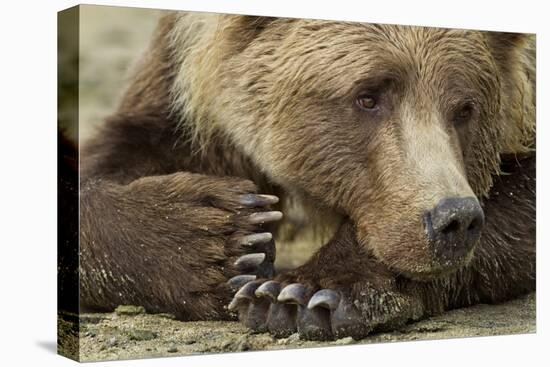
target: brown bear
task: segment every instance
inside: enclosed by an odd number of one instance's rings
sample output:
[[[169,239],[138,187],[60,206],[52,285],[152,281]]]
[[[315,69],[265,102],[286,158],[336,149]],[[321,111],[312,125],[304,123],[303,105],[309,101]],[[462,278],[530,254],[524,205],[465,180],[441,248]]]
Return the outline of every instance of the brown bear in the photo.
[[[101,130],[82,150],[80,192],[80,294],[83,307],[108,310],[120,304],[140,304],[152,312],[172,312],[181,320],[228,319],[236,312],[248,327],[282,336],[298,331],[303,338],[324,339],[347,336],[357,338],[441,311],[480,302],[499,302],[535,289],[535,55],[533,35],[331,21],[173,12],[161,20],[153,40],[117,110]],[[288,204],[301,207],[312,229],[334,225],[333,238],[304,265],[289,272],[273,275],[274,239]]]

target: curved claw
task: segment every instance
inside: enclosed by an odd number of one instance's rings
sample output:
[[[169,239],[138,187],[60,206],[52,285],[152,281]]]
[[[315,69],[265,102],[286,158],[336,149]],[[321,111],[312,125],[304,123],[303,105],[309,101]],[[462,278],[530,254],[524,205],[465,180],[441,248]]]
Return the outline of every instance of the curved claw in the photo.
[[[242,286],[234,296],[231,302],[228,306],[228,309],[232,311],[237,309],[240,304],[241,306],[243,300],[250,300],[254,299],[254,293],[260,284],[260,281],[251,281]]]
[[[265,206],[277,203],[280,199],[278,197],[273,195],[259,194],[245,194],[240,196],[239,203],[243,205],[252,207],[261,206]]]
[[[234,298],[241,299],[247,299],[252,300],[256,297],[254,293],[256,290],[260,285],[260,281],[252,281],[247,283],[242,287],[239,290],[234,296]]]
[[[284,287],[277,298],[278,302],[293,303],[300,305],[306,305],[308,297],[307,296],[307,290],[305,286],[299,283],[293,283]]]
[[[243,275],[238,275],[233,277],[227,281],[227,283],[231,288],[235,290],[239,289],[246,284],[256,279],[256,275],[252,275],[247,274]]]
[[[240,306],[244,304],[243,299],[241,298],[233,298],[228,306],[227,305],[228,310],[232,311],[236,311]]]
[[[273,237],[271,233],[267,232],[263,232],[265,233],[256,233],[244,236],[238,242],[242,245],[247,245],[249,246],[253,245],[257,243],[263,243],[271,241]]]
[[[281,220],[283,216],[282,212],[278,211],[270,211],[268,212],[263,212],[255,213],[251,214],[248,218],[248,221],[252,224],[262,224],[268,222],[272,222],[276,221]]]
[[[280,291],[280,283],[276,281],[271,280],[264,283],[259,287],[256,289],[255,294],[258,297],[264,297],[268,298],[272,301],[270,302],[274,302],[276,301]]]
[[[308,306],[307,304],[308,309],[312,309],[316,307],[321,307],[326,308],[332,311],[337,308],[340,301],[340,296],[337,292],[330,289],[321,289],[314,294],[309,301]]]
[[[266,257],[265,253],[253,253],[249,254],[246,254],[240,257],[235,261],[234,265],[241,270],[251,269],[255,268],[261,264],[265,259]]]

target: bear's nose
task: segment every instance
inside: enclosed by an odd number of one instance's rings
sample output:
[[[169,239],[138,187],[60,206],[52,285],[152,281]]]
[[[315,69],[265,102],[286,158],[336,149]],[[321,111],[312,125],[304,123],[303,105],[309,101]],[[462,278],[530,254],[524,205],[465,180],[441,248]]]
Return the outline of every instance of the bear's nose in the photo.
[[[457,259],[467,254],[479,240],[484,222],[484,213],[477,199],[472,197],[449,197],[443,199],[430,211],[425,216],[425,227],[429,240],[433,247],[436,256],[442,259],[447,260]]]

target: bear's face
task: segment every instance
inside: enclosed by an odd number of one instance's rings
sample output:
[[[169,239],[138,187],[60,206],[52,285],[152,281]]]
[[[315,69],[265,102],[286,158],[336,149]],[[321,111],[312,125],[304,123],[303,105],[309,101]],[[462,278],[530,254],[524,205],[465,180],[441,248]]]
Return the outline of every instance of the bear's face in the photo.
[[[473,243],[461,248],[453,238],[443,244],[431,234],[436,219],[430,216],[446,199],[469,198],[468,207],[480,210],[478,197],[487,193],[491,175],[497,170],[499,131],[497,117],[500,109],[501,85],[497,64],[484,32],[324,21],[278,19],[270,22],[237,52],[226,55],[209,103],[216,105],[208,117],[247,154],[269,178],[283,187],[351,217],[357,225],[359,241],[382,262],[401,273],[416,278],[432,277],[458,268],[468,262],[473,252]],[[476,212],[464,225],[462,236],[476,243],[484,216]],[[438,212],[451,217],[456,212],[444,205]]]

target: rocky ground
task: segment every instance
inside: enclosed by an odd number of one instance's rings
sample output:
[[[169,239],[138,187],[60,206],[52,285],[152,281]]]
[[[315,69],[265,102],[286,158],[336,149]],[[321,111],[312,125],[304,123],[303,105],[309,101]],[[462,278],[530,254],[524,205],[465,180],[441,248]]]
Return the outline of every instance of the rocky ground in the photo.
[[[80,358],[84,361],[122,359],[207,353],[309,347],[358,343],[369,343],[525,333],[535,332],[535,294],[520,299],[499,305],[481,305],[449,312],[443,315],[409,325],[397,331],[372,335],[361,341],[355,341],[349,338],[324,343],[303,341],[295,335],[285,339],[274,339],[267,334],[252,334],[236,322],[182,322],[175,320],[169,315],[149,315],[134,307],[121,310],[117,313],[81,315],[78,328],[78,316],[65,315],[59,319],[60,334],[67,342],[59,351],[67,355],[80,349]],[[80,78],[79,131],[81,142],[85,141],[102,122],[114,109],[132,65],[145,48],[156,21],[161,12],[155,10],[86,6],[81,9]],[[285,251],[287,259],[301,259],[301,246],[292,246],[296,253]],[[298,265],[281,258],[291,265]]]
[[[314,342],[302,340],[296,334],[284,339],[275,339],[266,333],[252,334],[237,322],[212,321],[208,322],[182,322],[175,320],[168,314],[149,315],[140,307],[131,306],[118,308],[116,312],[103,314],[85,314],[80,316],[80,357],[82,361],[110,360],[189,355],[193,354],[298,348],[389,342],[514,334],[531,333],[536,332],[535,303],[535,294],[530,294],[519,299],[498,305],[479,305],[468,308],[454,310],[439,316],[408,325],[396,331],[371,335],[361,341],[345,338],[330,342]]]

